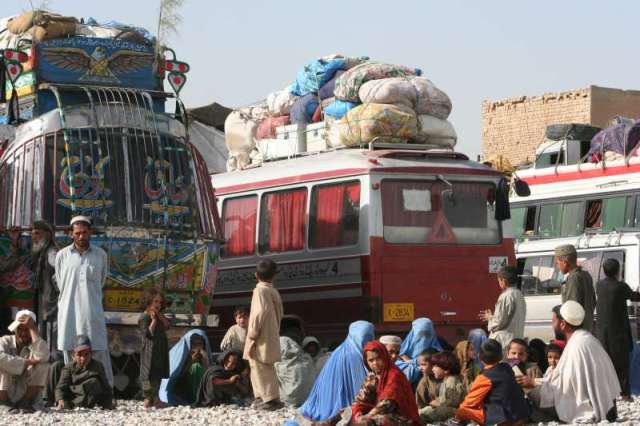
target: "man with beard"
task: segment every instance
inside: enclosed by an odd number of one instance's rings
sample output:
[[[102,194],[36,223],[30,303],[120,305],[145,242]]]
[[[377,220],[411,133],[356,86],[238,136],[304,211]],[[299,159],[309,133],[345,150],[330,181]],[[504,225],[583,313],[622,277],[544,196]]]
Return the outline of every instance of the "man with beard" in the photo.
[[[0,337],[0,405],[13,407],[9,412],[33,412],[35,404],[39,402],[41,392],[46,383],[48,365],[46,361],[49,356],[47,345],[39,336],[36,324],[36,316],[32,311],[24,310],[18,312],[15,320],[8,329],[16,334]]]
[[[59,291],[55,279],[55,260],[57,252],[55,241],[55,233],[51,225],[44,221],[35,221],[31,233],[32,242],[31,253],[31,265],[36,291],[37,316],[39,320],[39,333],[47,342],[52,360],[61,360],[61,354],[56,350],[57,344],[57,319]]]
[[[557,338],[566,340],[567,344],[558,364],[546,382],[536,386],[535,381],[527,376],[517,377],[518,383],[527,388],[534,388],[528,395],[535,408],[531,421],[536,422],[553,420],[554,414],[562,421],[568,423],[596,423],[606,420],[613,423],[617,417],[615,398],[620,395],[620,388],[614,367],[608,355],[598,340],[589,332],[581,328],[585,318],[585,309],[576,301],[567,301],[561,306],[553,308],[552,323]]]
[[[85,216],[76,216],[70,220],[72,244],[59,251],[56,256],[55,268],[56,280],[60,293],[58,308],[58,337],[57,341],[58,349],[63,351],[65,364],[72,362],[77,335],[87,336],[91,342],[92,357],[101,363],[105,371],[110,386],[113,386],[113,374],[108,347],[106,325],[103,307],[103,296],[102,289],[105,283],[108,272],[108,262],[107,255],[101,248],[90,244],[92,231],[90,218]]]

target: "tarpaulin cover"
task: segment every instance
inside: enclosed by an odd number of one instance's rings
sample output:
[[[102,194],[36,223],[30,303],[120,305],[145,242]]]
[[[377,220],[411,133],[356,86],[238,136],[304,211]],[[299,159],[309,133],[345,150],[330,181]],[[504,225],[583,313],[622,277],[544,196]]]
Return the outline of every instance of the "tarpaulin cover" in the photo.
[[[291,123],[296,124],[306,124],[312,122],[312,117],[315,111],[319,104],[316,94],[309,94],[299,98],[291,107],[290,118]]]
[[[345,70],[337,70],[333,78],[326,83],[319,89],[318,93],[318,97],[322,100],[329,98],[334,97],[335,82],[343,73],[344,75]]]
[[[269,117],[261,121],[257,129],[256,139],[269,139],[276,138],[276,127],[283,126],[289,124],[289,115],[274,117]]]
[[[558,141],[566,139],[582,141],[590,141],[601,129],[598,127],[591,126],[586,124],[572,123],[568,124],[556,124],[548,125],[545,130],[545,138],[551,140]]]
[[[202,123],[215,128],[224,132],[224,124],[226,119],[232,111],[232,109],[223,106],[215,102],[208,105],[190,109],[187,110],[189,117]]]
[[[341,118],[346,115],[348,111],[356,107],[358,104],[351,102],[340,100],[338,99],[329,105],[324,109],[324,113],[331,116],[335,118]]]
[[[618,154],[627,155],[636,147],[640,138],[640,121],[636,121],[631,124],[618,124],[602,130],[595,135],[591,142],[591,147],[588,154],[592,162],[597,162],[602,160],[603,153],[608,152],[614,152]]]
[[[414,112],[410,108],[385,104],[364,104],[350,110],[337,125],[340,126],[340,140],[343,145],[350,146],[369,143],[376,138],[382,138],[387,142],[403,142],[415,139],[418,131],[417,118]]]
[[[298,73],[295,81],[291,87],[291,93],[298,96],[303,96],[312,93],[317,93],[319,89],[333,77],[336,71],[345,67],[345,59],[341,58],[327,60],[323,59],[317,59],[312,61],[306,65]]]
[[[429,80],[423,77],[418,77],[410,76],[408,77],[399,77],[368,81],[362,85],[359,91],[359,98],[364,103],[377,103],[403,105],[414,109],[417,114],[427,114],[442,119],[446,119],[449,115],[452,108],[452,104],[450,99],[446,93],[439,89]]]
[[[360,102],[359,95],[360,88],[366,81],[395,77],[404,77],[412,75],[421,75],[421,70],[398,65],[379,63],[364,63],[350,69],[339,77],[336,81],[334,93],[337,98],[353,102]]]
[[[197,121],[189,121],[189,127],[190,143],[194,145],[205,161],[209,174],[218,173],[222,173],[227,171],[226,167],[228,156],[228,149],[225,143],[225,136],[223,132],[213,127]]]

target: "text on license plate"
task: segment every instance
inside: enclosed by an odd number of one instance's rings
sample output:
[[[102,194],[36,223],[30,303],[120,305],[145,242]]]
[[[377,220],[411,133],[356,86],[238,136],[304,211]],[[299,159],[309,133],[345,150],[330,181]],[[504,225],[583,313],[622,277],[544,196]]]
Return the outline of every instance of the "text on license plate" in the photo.
[[[383,314],[384,322],[402,322],[413,321],[414,317],[414,303],[384,303],[383,308]]]

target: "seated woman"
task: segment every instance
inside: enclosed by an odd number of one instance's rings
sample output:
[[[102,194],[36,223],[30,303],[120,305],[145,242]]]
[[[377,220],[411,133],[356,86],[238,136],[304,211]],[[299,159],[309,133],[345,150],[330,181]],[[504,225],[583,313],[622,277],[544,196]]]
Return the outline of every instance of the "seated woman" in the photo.
[[[280,336],[280,344],[281,360],[275,363],[275,367],[279,384],[280,397],[282,401],[286,402],[294,406],[300,406],[307,398],[315,381],[315,368],[312,357],[304,351],[296,341],[289,337],[285,336]]]
[[[309,396],[300,409],[303,416],[309,419],[317,421],[327,420],[333,417],[345,408],[350,406],[354,399],[367,374],[367,370],[362,362],[362,352],[364,345],[375,338],[373,323],[365,321],[356,321],[350,325],[348,335],[345,341],[333,351],[317,378]]]
[[[419,410],[421,420],[428,424],[440,421],[444,421],[453,417],[460,404],[463,400],[467,392],[459,375],[460,371],[460,366],[455,356],[450,351],[446,351],[432,355],[431,362],[433,364],[432,371],[435,378],[440,381],[437,392],[437,397],[430,402],[427,406]]]
[[[208,368],[202,377],[195,403],[196,406],[210,407],[222,404],[234,404],[244,406],[249,404],[252,395],[248,364],[242,358],[242,354],[235,351],[228,351],[220,355],[218,363]]]
[[[357,396],[352,408],[352,414],[351,425],[381,425],[416,426],[421,425],[417,407],[411,385],[408,380],[391,360],[389,355],[384,345],[378,341],[371,341],[364,346],[364,362],[369,373]]]
[[[460,366],[460,372],[466,392],[470,389],[471,385],[480,372],[482,370],[475,363],[477,356],[474,346],[468,339],[460,342],[456,345],[454,353]]]
[[[162,379],[160,390],[160,400],[171,405],[180,405],[191,404],[195,402],[200,382],[205,371],[211,363],[211,353],[208,339],[204,331],[196,329],[188,332],[179,340],[169,352],[170,364],[169,379]]]
[[[407,377],[413,386],[416,386],[422,376],[417,359],[422,352],[430,348],[440,351],[443,349],[439,341],[432,321],[427,318],[418,318],[412,322],[412,328],[402,343],[399,356],[401,358],[395,363]]]

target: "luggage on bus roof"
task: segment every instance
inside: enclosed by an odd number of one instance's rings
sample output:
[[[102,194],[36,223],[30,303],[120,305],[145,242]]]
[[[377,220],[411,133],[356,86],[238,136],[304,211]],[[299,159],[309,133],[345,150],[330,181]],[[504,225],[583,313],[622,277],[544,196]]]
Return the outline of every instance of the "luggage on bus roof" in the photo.
[[[574,140],[585,140],[590,141],[601,129],[597,127],[585,124],[573,123],[567,124],[552,124],[547,126],[545,132],[545,138],[556,141],[567,139]]]

